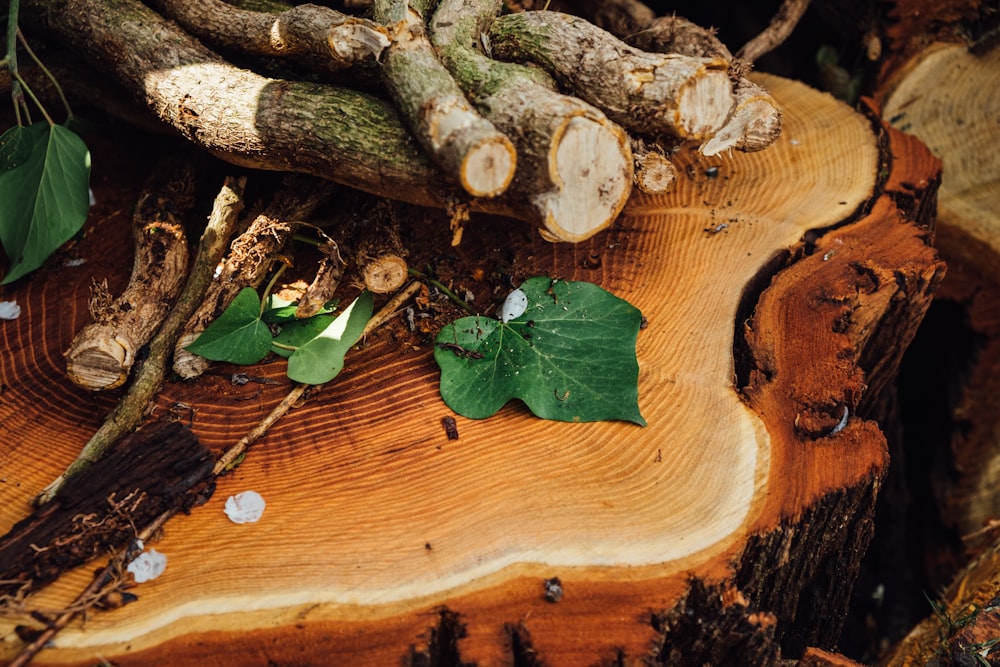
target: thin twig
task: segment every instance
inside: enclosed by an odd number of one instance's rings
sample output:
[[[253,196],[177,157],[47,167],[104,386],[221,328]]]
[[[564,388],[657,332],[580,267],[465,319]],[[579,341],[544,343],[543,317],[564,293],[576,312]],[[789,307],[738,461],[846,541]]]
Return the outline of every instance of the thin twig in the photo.
[[[50,81],[59,97],[65,109],[68,118],[73,117],[73,112],[66,96],[58,81],[52,73],[42,62],[31,48],[20,29],[18,27],[17,36],[22,46],[36,64]]]
[[[372,331],[397,314],[402,305],[420,290],[421,282],[414,281],[401,290],[376,313],[369,321],[365,327],[361,335],[362,340]]]
[[[213,469],[213,474],[217,476],[232,469],[234,465],[256,441],[265,435],[271,426],[281,418],[302,399],[306,392],[324,386],[300,383],[291,389],[284,399],[249,432],[220,456]],[[361,334],[361,338],[365,337],[373,330],[395,315],[401,305],[418,291],[420,286],[420,282],[413,282],[394,296],[385,306],[372,316]]]
[[[137,554],[130,543],[112,557],[106,566],[96,573],[88,586],[56,617],[48,623],[46,629],[30,643],[24,646],[8,667],[25,667],[53,639],[58,632],[69,624],[79,614],[87,610],[108,589],[120,583],[122,574],[130,558]],[[162,513],[136,535],[136,540],[147,541],[179,510],[170,508]]]
[[[783,0],[782,4],[773,17],[769,25],[759,34],[744,45],[736,55],[737,59],[747,62],[752,63],[784,42],[792,32],[808,7],[811,0]]]
[[[76,616],[86,610],[110,584],[117,584],[130,556],[135,552],[130,545],[119,551],[67,608],[62,611],[34,641],[23,648],[8,667],[22,667],[30,662],[62,628],[66,627]],[[218,476],[230,470],[236,461],[283,416],[310,390],[323,386],[298,383],[271,412],[248,433],[219,457],[213,469],[213,476]],[[400,307],[419,290],[421,283],[414,281],[388,301],[368,322],[362,333],[362,338],[394,316]],[[136,538],[143,541],[149,540],[179,509],[173,508],[163,512],[141,531],[137,533]]]
[[[182,293],[157,334],[149,344],[149,356],[137,371],[130,389],[84,447],[74,462],[36,498],[36,504],[41,505],[53,498],[69,478],[83,470],[102,456],[108,447],[140,424],[148,404],[159,389],[165,376],[167,361],[183,326],[199,304],[212,278],[213,271],[224,253],[234,226],[242,207],[242,196],[247,177],[233,178],[228,176],[219,194],[201,240],[195,261]]]

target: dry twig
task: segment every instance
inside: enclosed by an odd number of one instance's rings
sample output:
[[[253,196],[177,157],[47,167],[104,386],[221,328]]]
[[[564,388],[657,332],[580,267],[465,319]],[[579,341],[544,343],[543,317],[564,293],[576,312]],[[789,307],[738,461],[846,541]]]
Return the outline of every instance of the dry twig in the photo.
[[[149,355],[138,369],[130,389],[84,447],[72,464],[36,498],[36,504],[43,504],[53,498],[68,478],[82,471],[99,458],[110,445],[135,428],[141,422],[150,401],[159,389],[166,372],[167,361],[182,327],[201,301],[214,271],[224,252],[242,206],[242,196],[247,177],[234,178],[228,177],[216,198],[213,210],[201,239],[198,252],[184,288],[174,307],[149,345]]]

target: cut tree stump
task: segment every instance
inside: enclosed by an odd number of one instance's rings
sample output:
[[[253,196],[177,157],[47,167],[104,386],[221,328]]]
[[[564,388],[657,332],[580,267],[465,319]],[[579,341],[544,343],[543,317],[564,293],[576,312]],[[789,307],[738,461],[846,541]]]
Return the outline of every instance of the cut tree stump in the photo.
[[[415,346],[403,320],[384,326],[348,357],[344,373],[279,422],[234,472],[221,478],[210,502],[168,522],[154,547],[170,559],[162,577],[132,588],[139,601],[63,629],[36,664],[93,664],[99,657],[118,665],[279,664],[421,665],[768,664],[835,647],[859,563],[871,535],[874,501],[888,463],[885,438],[866,412],[895,370],[944,272],[930,243],[939,164],[921,144],[801,84],[758,74],[784,111],[783,135],[766,151],[713,158],[682,151],[676,183],[668,194],[632,197],[626,213],[609,231],[576,245],[544,243],[525,225],[469,224],[454,267],[456,283],[476,287],[476,277],[502,269],[518,281],[534,275],[595,282],[639,307],[649,324],[638,336],[639,400],[648,428],[617,422],[570,424],[538,420],[516,403],[485,422],[455,417],[459,438],[448,439],[430,343]],[[27,514],[27,503],[76,456],[116,399],[79,390],[65,378],[61,353],[84,324],[91,276],[124,285],[131,251],[124,203],[111,201],[96,210],[94,225],[70,252],[88,263],[68,267],[59,255],[30,280],[0,289],[0,300],[17,300],[23,315],[0,325],[0,425],[0,525],[8,528]],[[283,362],[269,362],[248,370],[280,384],[230,383],[231,365],[191,383],[168,381],[156,402],[153,417],[180,419],[215,454],[234,443],[286,395]],[[94,563],[69,572],[25,603],[30,608],[59,609],[87,585]],[[251,488],[268,504],[260,522],[234,526],[222,512],[226,497]],[[12,626],[37,620],[3,617],[3,659],[18,653]]]

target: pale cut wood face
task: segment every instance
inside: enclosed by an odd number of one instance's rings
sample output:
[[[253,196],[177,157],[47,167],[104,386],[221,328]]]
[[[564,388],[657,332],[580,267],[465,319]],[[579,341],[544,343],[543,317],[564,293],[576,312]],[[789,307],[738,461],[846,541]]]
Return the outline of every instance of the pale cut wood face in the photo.
[[[1000,214],[1000,159],[995,148],[1000,142],[1000,50],[995,46],[984,53],[974,54],[963,44],[938,43],[924,50],[896,74],[897,81],[887,89],[883,115],[898,129],[916,135],[942,162],[941,184],[938,194],[936,242],[948,264],[952,294],[971,289],[970,295],[950,296],[970,310],[967,316],[975,327],[988,327],[989,316],[976,315],[992,311],[987,301],[1000,281]],[[955,525],[962,536],[979,532],[1000,512],[1000,459],[995,454],[1000,448],[1000,430],[996,426],[995,391],[991,391],[989,352],[977,350],[977,368],[962,396],[957,413],[973,419],[972,431],[954,437],[952,470],[941,496],[948,499],[942,514],[946,523]],[[972,288],[963,287],[963,276],[979,274]]]
[[[943,163],[938,214],[942,235],[967,236],[976,244],[984,244],[995,253],[1000,253],[1000,219],[996,194],[1000,185],[1000,165],[995,148],[1000,140],[1000,124],[996,115],[1000,106],[1000,48],[993,48],[980,55],[973,54],[962,44],[942,44],[925,50],[897,74],[898,84],[891,88],[884,105],[884,116],[895,128],[918,136]]]
[[[451,413],[437,395],[438,375],[429,349],[407,350],[376,342],[350,358],[344,374],[278,424],[233,474],[220,479],[214,498],[188,516],[173,519],[155,548],[169,558],[164,575],[135,589],[142,601],[60,632],[56,646],[90,651],[147,645],[194,630],[294,623],[297,616],[357,620],[392,616],[454,594],[496,586],[513,577],[576,573],[594,580],[662,577],[724,550],[752,520],[768,488],[769,441],[761,421],[741,402],[734,383],[733,340],[742,293],[773,257],[801,239],[807,230],[828,227],[849,216],[873,193],[879,155],[869,122],[845,106],[796,82],[758,75],[785,111],[783,136],[764,152],[710,158],[686,156],[672,192],[658,197],[635,196],[613,230],[576,247],[535,242],[523,251],[551,258],[552,276],[596,282],[640,308],[649,321],[638,337],[640,407],[650,426],[621,423],[570,424],[540,421],[515,404],[485,422],[456,418],[460,439],[449,441],[440,420]],[[23,504],[73,458],[112,399],[68,389],[63,393],[14,385],[3,395],[0,418],[11,435],[0,448],[6,484],[0,485],[0,516],[5,527],[22,516]],[[230,445],[282,398],[285,388],[248,388],[244,400],[214,398],[208,380],[203,386],[168,384],[157,405],[182,402],[191,407],[194,432],[213,449]],[[4,334],[20,353],[14,364],[51,364],[86,315],[49,301],[35,311],[41,317],[62,317],[61,340],[40,342],[53,359],[30,361],[25,351],[42,324],[23,322]],[[234,526],[222,512],[227,497],[252,488],[268,505],[259,523]],[[91,575],[89,566],[68,575],[37,597],[38,603],[54,606],[73,597]],[[45,447],[17,439],[26,423],[51,435]],[[601,268],[585,271],[580,264],[593,251],[601,255]],[[278,378],[281,364],[267,364],[258,373]]]

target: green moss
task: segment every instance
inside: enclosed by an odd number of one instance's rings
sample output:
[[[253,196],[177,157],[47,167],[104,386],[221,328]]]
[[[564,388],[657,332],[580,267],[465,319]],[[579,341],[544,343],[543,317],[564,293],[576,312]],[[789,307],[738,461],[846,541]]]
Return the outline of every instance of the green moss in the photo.
[[[554,63],[551,45],[552,37],[548,28],[535,25],[529,25],[523,14],[513,14],[500,17],[491,25],[489,33],[496,56],[516,60],[529,60],[551,69]]]

